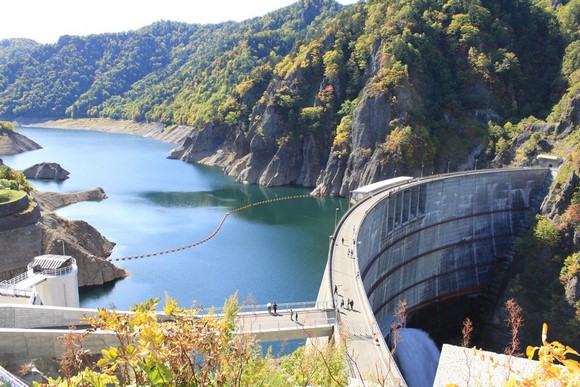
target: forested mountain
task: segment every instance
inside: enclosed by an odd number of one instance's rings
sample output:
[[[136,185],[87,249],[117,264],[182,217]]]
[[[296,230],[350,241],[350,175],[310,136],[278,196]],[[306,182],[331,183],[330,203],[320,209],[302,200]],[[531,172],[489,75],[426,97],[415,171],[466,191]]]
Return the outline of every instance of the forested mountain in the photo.
[[[222,101],[234,87],[249,78],[253,72],[261,73],[260,67],[272,66],[288,53],[298,40],[308,40],[313,31],[322,25],[322,21],[333,17],[341,6],[337,3],[327,0],[317,0],[298,3],[265,16],[240,23],[226,23],[214,25],[194,25],[172,22],[159,22],[136,31],[124,33],[95,35],[86,37],[64,36],[55,44],[41,46],[29,55],[24,55],[2,67],[0,71],[0,115],[6,118],[21,117],[94,117],[99,116],[180,123],[193,125],[208,118],[198,116],[206,115],[211,106],[216,106],[216,99]]]
[[[13,60],[17,60],[23,56],[29,54],[41,45],[38,43],[30,39],[20,38],[14,38],[12,39],[8,39],[0,40],[0,65],[5,64]]]
[[[532,165],[538,153],[551,153],[565,160],[532,234],[517,246],[530,263],[514,289],[537,289],[520,297],[537,319],[555,320],[574,343],[580,343],[579,303],[576,298],[580,258],[580,190],[578,174],[580,162],[580,25],[580,0],[368,0],[345,8],[332,0],[303,0],[265,16],[241,22],[202,26],[162,21],[133,32],[82,37],[64,36],[56,44],[42,45],[0,63],[0,118],[11,119],[22,117],[62,118],[102,117],[164,123],[169,130],[178,125],[191,126],[191,133],[171,157],[219,166],[242,182],[269,185],[298,185],[314,188],[315,194],[347,196],[356,187],[396,175],[415,175],[503,165]],[[566,286],[566,303],[559,302],[564,299],[562,284]],[[0,47],[0,58],[6,58],[4,48]]]
[[[489,133],[488,122],[501,125],[532,115],[544,119],[569,85],[569,80],[561,75],[562,61],[567,44],[576,39],[563,33],[556,15],[567,13],[568,31],[575,26],[572,3],[553,6],[529,1],[393,0],[371,0],[344,8],[332,0],[303,0],[258,19],[204,26],[162,21],[133,32],[82,37],[64,36],[55,44],[43,45],[0,66],[0,117],[7,119],[22,117],[62,118],[102,117],[160,122],[168,126],[185,125],[193,127],[189,140],[172,156],[221,166],[241,181],[269,185],[295,184],[315,188],[322,195],[346,195],[357,186],[396,174],[429,173],[470,167],[478,156],[481,164],[495,156],[495,143],[486,155]],[[503,135],[494,131],[490,139],[497,143]]]

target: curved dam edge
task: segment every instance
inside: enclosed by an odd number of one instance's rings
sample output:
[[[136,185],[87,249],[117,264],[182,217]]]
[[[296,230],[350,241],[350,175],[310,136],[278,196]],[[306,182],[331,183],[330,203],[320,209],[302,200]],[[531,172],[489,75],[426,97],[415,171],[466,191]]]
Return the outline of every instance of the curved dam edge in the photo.
[[[389,332],[397,304],[401,300],[407,301],[407,311],[414,311],[434,302],[463,295],[479,295],[486,287],[494,267],[498,262],[510,259],[515,238],[527,229],[547,193],[551,175],[548,168],[515,168],[464,172],[415,179],[370,196],[359,202],[343,216],[332,237],[328,260],[317,301],[333,300],[340,311],[339,332],[349,336],[356,326],[366,324],[371,338],[378,334],[377,348],[382,347],[382,339]],[[391,363],[390,355],[387,347],[379,351],[374,359],[367,359],[369,372],[377,362]],[[340,306],[343,298],[355,299],[357,307],[344,311]],[[356,345],[356,341],[350,340],[346,346]],[[393,366],[388,364],[387,371],[392,373]]]

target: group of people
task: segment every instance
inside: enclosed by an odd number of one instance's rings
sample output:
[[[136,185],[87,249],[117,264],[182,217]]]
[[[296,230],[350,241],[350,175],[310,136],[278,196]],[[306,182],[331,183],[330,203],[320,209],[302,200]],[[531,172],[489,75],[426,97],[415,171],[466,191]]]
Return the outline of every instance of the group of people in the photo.
[[[354,300],[348,298],[346,304],[346,309],[349,310],[354,310]],[[341,300],[340,308],[343,309],[345,305],[345,301],[343,297],[341,296],[342,297]],[[338,291],[338,287],[335,283],[334,288],[334,293],[335,295],[339,295]],[[358,271],[357,274],[358,276]]]
[[[294,321],[298,322],[298,314],[297,310],[295,313],[291,308],[290,311],[290,316],[292,321]]]
[[[277,303],[268,303],[267,306],[268,312],[271,313],[272,313],[277,316],[277,307],[278,307]],[[294,321],[298,322],[298,314],[297,310],[295,313],[291,308],[290,311],[290,316],[292,321]]]
[[[269,303],[267,304],[268,312],[271,313],[272,313],[272,310],[274,315],[277,315],[277,307],[278,307],[277,303]]]
[[[347,311],[348,309],[353,310],[354,308],[354,300],[348,298],[346,304],[347,305],[346,307]],[[344,298],[342,298],[340,307],[343,308],[344,308],[345,304]]]

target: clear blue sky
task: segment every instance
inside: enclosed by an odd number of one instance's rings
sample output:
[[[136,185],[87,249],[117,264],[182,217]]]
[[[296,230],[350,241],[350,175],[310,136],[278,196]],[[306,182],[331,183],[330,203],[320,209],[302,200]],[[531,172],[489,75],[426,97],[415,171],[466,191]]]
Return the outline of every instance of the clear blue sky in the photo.
[[[134,30],[160,20],[168,20],[192,23],[215,23],[231,20],[239,21],[258,16],[291,4],[295,0],[98,0],[3,0],[0,7],[2,18],[0,25],[0,39],[22,37],[29,38],[41,43],[55,43],[61,35],[83,35]],[[352,4],[358,0],[337,0],[343,4]]]

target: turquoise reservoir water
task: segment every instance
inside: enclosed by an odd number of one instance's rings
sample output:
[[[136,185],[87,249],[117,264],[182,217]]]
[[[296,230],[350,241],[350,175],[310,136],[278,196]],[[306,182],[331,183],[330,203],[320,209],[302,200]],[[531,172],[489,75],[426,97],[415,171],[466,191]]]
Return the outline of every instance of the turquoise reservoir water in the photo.
[[[19,132],[39,143],[44,149],[13,156],[3,156],[4,163],[15,169],[24,169],[39,162],[56,162],[70,172],[70,178],[62,182],[31,180],[37,189],[43,191],[69,192],[102,187],[109,197],[105,201],[79,203],[57,210],[64,218],[85,220],[117,244],[111,257],[135,256],[189,245],[206,237],[213,232],[227,211],[250,203],[281,196],[305,194],[310,190],[294,188],[270,188],[242,185],[223,175],[221,169],[189,164],[165,158],[173,145],[136,136],[89,131],[29,128],[17,128]],[[81,292],[81,307],[113,307],[124,310],[151,297],[164,297],[165,293],[186,307],[196,304],[221,306],[225,298],[237,291],[241,302],[248,297],[258,304],[315,300],[326,262],[329,237],[333,230],[336,216],[341,216],[348,207],[346,200],[334,198],[311,198],[275,203],[253,208],[230,216],[217,236],[205,244],[171,254],[116,263],[129,271],[130,276],[111,285]]]

